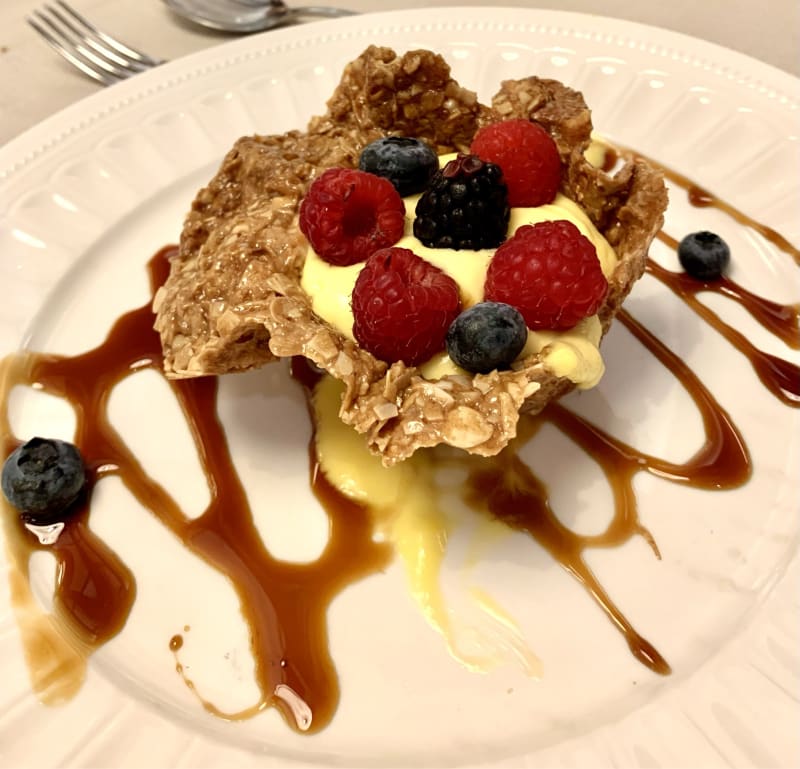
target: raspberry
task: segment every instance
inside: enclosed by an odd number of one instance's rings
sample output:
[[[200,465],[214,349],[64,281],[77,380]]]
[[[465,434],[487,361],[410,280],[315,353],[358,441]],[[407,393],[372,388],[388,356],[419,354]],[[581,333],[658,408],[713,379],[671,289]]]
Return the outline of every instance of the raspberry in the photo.
[[[548,221],[520,227],[513,236],[498,248],[489,264],[485,284],[485,298],[490,301],[505,302],[520,310],[529,329],[562,329],[571,328],[582,319],[596,313],[606,296],[608,285],[600,265],[594,245],[569,221]]]
[[[500,168],[492,163],[486,163],[474,155],[460,154],[433,175],[428,187],[417,203],[413,228],[414,235],[427,247],[472,250],[497,247],[505,239],[510,214],[507,191]]]
[[[326,171],[312,183],[300,207],[299,227],[317,254],[326,262],[340,266],[355,264],[364,261],[376,250],[393,245],[403,236],[406,209],[402,200],[389,180],[362,171],[340,168],[333,168]]]
[[[394,247],[377,251],[370,256],[357,278],[352,295],[352,308],[354,317],[353,334],[360,345],[378,358],[391,363],[400,360],[409,365],[417,365],[444,349],[447,330],[460,311],[459,289],[455,281],[441,270],[425,261],[408,249]]]
[[[479,130],[473,139],[470,150],[483,159],[499,165],[508,187],[509,203],[512,207],[534,207],[552,202],[559,188],[561,176],[561,162],[557,147],[553,139],[541,125],[523,119],[515,119],[491,124]]]

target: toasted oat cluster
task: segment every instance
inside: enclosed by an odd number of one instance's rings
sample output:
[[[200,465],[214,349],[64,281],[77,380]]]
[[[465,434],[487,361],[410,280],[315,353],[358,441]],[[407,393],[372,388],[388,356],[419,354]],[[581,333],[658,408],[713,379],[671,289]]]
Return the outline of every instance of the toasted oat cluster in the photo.
[[[284,356],[303,356],[346,384],[339,416],[364,435],[368,445],[387,465],[409,457],[416,449],[444,443],[481,455],[497,454],[515,435],[520,412],[534,413],[573,388],[572,382],[549,373],[537,354],[518,361],[509,370],[473,375],[449,375],[435,381],[424,379],[415,367],[381,362],[316,315],[300,281],[307,245],[298,227],[298,207],[310,183],[328,167],[356,167],[361,148],[383,135],[402,135],[423,138],[439,153],[468,150],[471,139],[481,126],[511,118],[531,119],[543,125],[555,140],[564,169],[561,192],[582,206],[615,251],[619,261],[609,280],[609,292],[599,314],[604,331],[643,270],[649,245],[662,225],[667,196],[661,174],[642,161],[629,162],[612,177],[590,165],[584,157],[592,127],[590,113],[581,95],[558,82],[534,77],[503,82],[490,107],[479,103],[475,94],[453,81],[446,61],[431,51],[415,51],[400,55],[387,48],[372,47],[347,66],[324,115],[312,119],[306,132],[240,138],[228,153],[214,179],[197,194],[183,227],[179,252],[172,262],[169,278],[155,297],[156,327],[162,339],[166,375],[176,378],[245,371]]]

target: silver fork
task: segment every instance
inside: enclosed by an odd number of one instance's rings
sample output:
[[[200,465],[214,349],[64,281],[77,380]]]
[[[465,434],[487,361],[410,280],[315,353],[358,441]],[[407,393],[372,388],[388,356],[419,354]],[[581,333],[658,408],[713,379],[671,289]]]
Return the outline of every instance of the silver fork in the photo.
[[[45,4],[41,10],[37,10],[25,19],[57,53],[82,72],[104,85],[111,85],[164,62],[123,43],[99,29],[62,0],[55,0],[55,5]]]

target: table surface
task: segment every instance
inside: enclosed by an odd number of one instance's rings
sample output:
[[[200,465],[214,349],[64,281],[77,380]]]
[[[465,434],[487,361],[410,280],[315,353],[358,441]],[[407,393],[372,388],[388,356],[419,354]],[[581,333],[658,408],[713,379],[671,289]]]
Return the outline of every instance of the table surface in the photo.
[[[548,8],[609,16],[666,28],[704,39],[742,52],[800,77],[800,2],[796,0],[769,0],[768,4],[745,0],[672,0],[668,4],[649,0],[530,0],[509,0],[502,5]],[[25,22],[25,16],[43,4],[43,0],[3,0],[0,4],[0,145],[64,107],[94,92],[101,87],[60,59]],[[180,21],[170,13],[160,0],[71,0],[74,7],[99,26],[141,49],[165,59],[173,59],[229,40],[232,36],[202,29]],[[361,12],[439,6],[492,5],[486,0],[324,0],[330,5],[341,5]]]

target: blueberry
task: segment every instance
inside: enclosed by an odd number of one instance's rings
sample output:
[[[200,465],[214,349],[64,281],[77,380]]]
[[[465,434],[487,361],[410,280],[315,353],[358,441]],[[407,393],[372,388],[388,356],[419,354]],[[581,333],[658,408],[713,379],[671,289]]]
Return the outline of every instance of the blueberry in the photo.
[[[393,136],[379,139],[369,144],[363,149],[359,159],[359,169],[388,179],[402,197],[422,192],[433,174],[438,170],[438,158],[434,151],[424,142],[415,138]]]
[[[522,350],[527,340],[527,327],[521,314],[516,308],[504,303],[487,301],[474,305],[461,313],[449,327],[446,337],[446,348],[451,359],[459,366],[473,373],[487,373],[495,369],[508,368]]]
[[[9,503],[16,508],[24,522],[38,525],[49,524],[66,517],[71,513],[69,509],[78,499],[85,485],[86,477],[84,464],[79,451],[73,444],[64,441],[35,437],[17,448],[6,460],[2,470],[2,490]]]
[[[706,231],[700,231],[685,236],[678,245],[678,256],[681,264],[686,272],[691,276],[700,280],[711,280],[718,279],[726,269],[730,260],[730,249],[723,239],[714,233]]]

